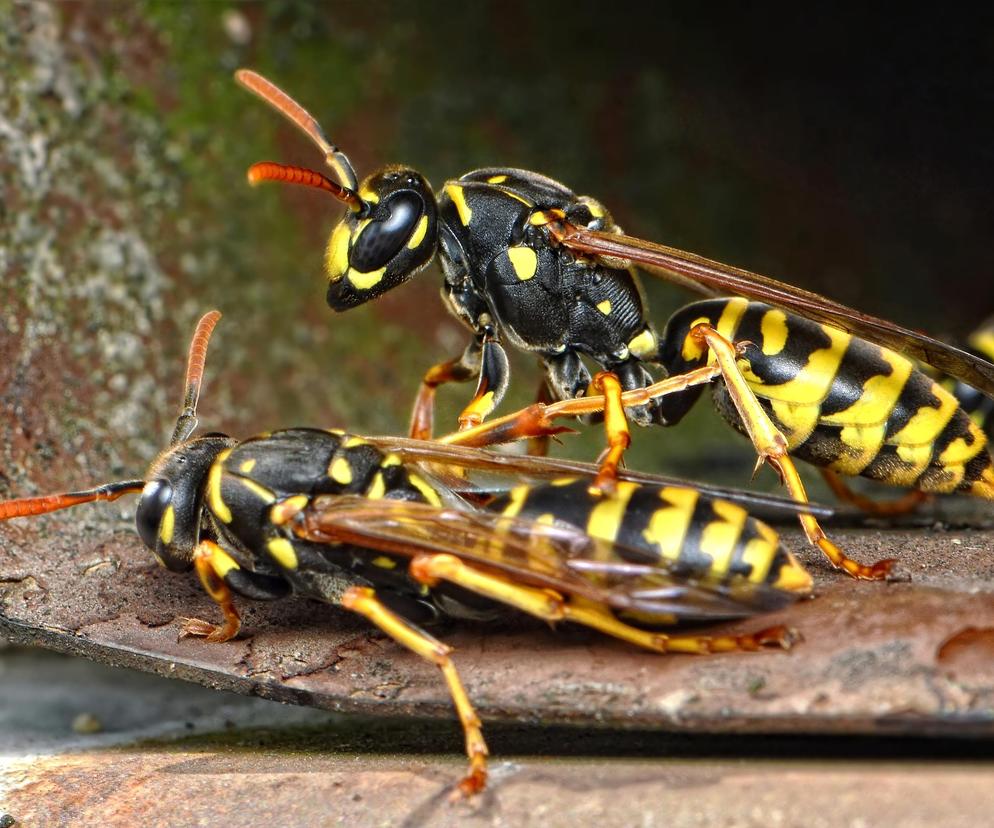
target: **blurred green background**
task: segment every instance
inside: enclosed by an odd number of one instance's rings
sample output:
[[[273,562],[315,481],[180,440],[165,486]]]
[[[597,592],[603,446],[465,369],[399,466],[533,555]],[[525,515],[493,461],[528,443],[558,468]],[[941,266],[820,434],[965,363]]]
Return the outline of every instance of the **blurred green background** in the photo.
[[[0,269],[0,387],[2,474],[8,491],[133,476],[164,442],[180,399],[183,356],[194,319],[211,307],[222,309],[201,410],[205,427],[239,434],[295,424],[343,425],[365,433],[403,433],[422,370],[461,351],[467,335],[441,308],[437,268],[361,310],[335,316],[323,303],[322,249],[341,210],[323,194],[274,185],[251,190],[244,180],[248,164],[266,159],[320,168],[320,158],[304,137],[230,80],[235,67],[249,66],[272,78],[310,109],[363,175],[386,162],[410,162],[438,185],[477,166],[500,164],[536,169],[605,202],[628,232],[766,273],[937,335],[962,336],[994,309],[994,283],[990,270],[994,27],[985,18],[822,10],[793,5],[464,2],[27,3],[0,0],[0,58]],[[678,428],[637,433],[632,465],[745,484],[752,467],[750,451],[704,404]],[[530,359],[515,358],[513,388],[504,410],[531,401],[539,374]],[[655,282],[646,286],[657,327],[689,297]],[[451,423],[472,389],[452,386],[441,393],[439,423]],[[601,443],[597,432],[565,448],[591,460]]]

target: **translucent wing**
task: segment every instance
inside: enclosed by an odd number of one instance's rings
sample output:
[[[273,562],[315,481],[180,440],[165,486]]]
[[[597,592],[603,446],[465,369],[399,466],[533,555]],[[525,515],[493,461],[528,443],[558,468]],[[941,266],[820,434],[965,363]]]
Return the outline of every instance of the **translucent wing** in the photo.
[[[384,451],[398,454],[407,462],[429,463],[455,466],[461,468],[544,478],[572,476],[594,478],[599,470],[596,465],[571,460],[514,454],[507,454],[460,446],[448,445],[432,441],[393,437],[366,438]],[[817,504],[801,504],[784,497],[689,481],[664,475],[652,474],[619,468],[618,477],[622,480],[651,485],[691,488],[703,494],[741,504],[748,509],[758,508],[765,512],[792,516],[801,512],[829,518],[835,513],[832,508]],[[457,482],[444,478],[447,486],[458,488]]]
[[[650,564],[625,562],[622,554],[626,548],[614,545],[615,554],[605,558],[597,540],[571,525],[539,523],[480,510],[435,507],[427,504],[384,499],[372,500],[354,496],[319,497],[305,513],[295,532],[308,540],[327,543],[349,543],[379,551],[408,555],[448,553],[486,570],[507,575],[515,584],[555,590],[565,595],[590,599],[618,610],[683,619],[709,619],[741,617],[783,606],[797,596],[763,585],[731,586],[699,583],[679,576],[665,560]],[[645,558],[645,550],[633,550],[638,557]]]
[[[763,301],[821,323],[836,327],[919,360],[974,387],[986,395],[994,397],[994,364],[972,354],[917,332],[837,303],[818,294],[794,287],[765,276],[701,257],[691,253],[628,236],[594,231],[564,223],[553,229],[562,244],[572,250],[584,254],[628,260],[656,275],[707,295],[738,295],[750,299]]]

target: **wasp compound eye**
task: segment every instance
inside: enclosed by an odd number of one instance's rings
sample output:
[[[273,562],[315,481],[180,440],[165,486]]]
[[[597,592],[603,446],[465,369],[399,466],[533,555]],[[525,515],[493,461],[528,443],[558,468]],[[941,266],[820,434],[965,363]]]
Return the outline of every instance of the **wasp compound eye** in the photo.
[[[392,195],[385,200],[381,206],[389,212],[385,219],[371,221],[359,234],[352,246],[349,256],[350,266],[361,272],[371,272],[386,266],[400,251],[411,237],[424,212],[424,202],[420,195],[411,191],[401,191]]]
[[[167,509],[172,505],[173,489],[170,483],[164,480],[155,480],[147,483],[142,492],[136,511],[136,525],[138,533],[142,540],[149,549],[156,550],[161,523]]]

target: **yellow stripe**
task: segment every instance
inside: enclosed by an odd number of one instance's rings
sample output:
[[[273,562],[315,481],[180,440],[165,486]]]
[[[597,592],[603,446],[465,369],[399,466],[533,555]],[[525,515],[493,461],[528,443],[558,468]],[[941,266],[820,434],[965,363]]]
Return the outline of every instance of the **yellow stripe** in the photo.
[[[384,495],[386,491],[384,478],[381,472],[377,470],[372,482],[367,489],[365,496],[371,500],[381,499]]]
[[[846,426],[839,431],[839,438],[845,447],[846,451],[830,463],[830,468],[842,474],[853,476],[859,475],[876,457],[884,443],[886,426],[881,424],[864,427],[858,426]]]
[[[416,474],[409,473],[408,478],[410,483],[424,496],[426,501],[430,504],[437,507],[441,507],[442,503],[438,493],[424,480]]]
[[[740,507],[725,501],[716,500],[711,504],[718,519],[710,521],[701,532],[700,550],[711,558],[710,574],[720,576],[727,572],[747,517],[746,511]]]
[[[727,339],[734,340],[737,329],[742,316],[748,308],[749,301],[745,299],[737,297],[727,300],[715,328],[721,334]]]
[[[527,246],[521,246],[509,247],[506,252],[517,277],[521,281],[526,281],[533,278],[537,269],[537,256],[534,250]]]
[[[492,176],[486,179],[488,183],[495,184],[499,184],[503,183],[507,180],[508,176],[504,174]]]
[[[888,375],[876,375],[869,378],[864,384],[862,394],[849,408],[823,417],[821,421],[827,424],[845,426],[864,426],[885,424],[900,396],[914,367],[910,361],[888,349],[877,348],[879,357],[890,365],[893,371]]]
[[[209,507],[213,514],[224,523],[230,523],[233,518],[230,510],[223,500],[221,494],[221,481],[224,461],[230,453],[230,448],[218,455],[211,467],[207,482],[206,493]]]
[[[276,499],[274,492],[251,479],[243,478],[232,478],[237,482],[268,504],[274,502]]]
[[[611,543],[615,540],[630,499],[639,486],[635,483],[623,481],[618,481],[613,493],[603,497],[599,503],[592,509],[587,522],[586,531],[592,537]]]
[[[239,471],[242,473],[247,474],[251,473],[255,466],[257,461],[253,457],[242,462],[239,467]]]
[[[968,428],[973,441],[968,443],[964,437],[959,437],[950,442],[940,455],[939,460],[943,465],[965,464],[986,449],[987,438],[983,431],[972,420]]]
[[[365,290],[372,287],[381,281],[386,271],[385,266],[374,271],[363,273],[350,268],[347,274],[348,281],[352,283],[358,290]]]
[[[350,436],[343,444],[343,448],[354,448],[359,446],[368,445],[368,441],[361,437],[357,436]]]
[[[232,570],[237,570],[241,568],[236,561],[219,547],[217,547],[211,552],[209,561],[212,568],[219,578],[223,578]]]
[[[173,506],[169,505],[163,513],[159,528],[159,537],[163,545],[169,545],[172,541],[174,532],[175,520],[175,511]]]
[[[761,583],[765,581],[779,545],[779,539],[776,533],[769,527],[757,520],[756,526],[761,536],[750,539],[746,545],[741,558],[742,562],[752,567],[748,580],[754,583]]]
[[[927,406],[919,408],[902,429],[887,440],[888,444],[911,446],[925,445],[933,443],[954,415],[959,407],[958,401],[937,383],[932,383],[931,393],[939,400],[940,404],[938,408]]]
[[[640,358],[656,353],[658,347],[656,337],[650,329],[646,328],[628,343],[628,348],[630,353]]]
[[[739,365],[746,379],[757,396],[800,404],[820,403],[825,399],[836,376],[840,364],[851,339],[850,335],[842,331],[822,325],[820,327],[830,339],[830,346],[812,352],[807,361],[800,369],[795,378],[785,383],[774,385],[766,385],[753,373],[746,360],[739,360]]]
[[[344,486],[349,485],[353,480],[353,470],[346,458],[339,456],[332,460],[329,469],[329,476],[337,483]]]
[[[464,226],[468,226],[472,218],[472,210],[467,203],[465,198],[465,194],[462,186],[454,183],[450,183],[445,185],[444,189],[452,201],[456,208],[461,222]]]
[[[414,250],[420,246],[425,236],[428,223],[428,219],[427,215],[421,216],[421,218],[413,234],[407,244],[407,249]]]
[[[788,449],[792,450],[806,441],[818,424],[820,413],[820,406],[816,404],[810,405],[796,405],[780,400],[771,400],[770,403],[776,424],[788,441]]]
[[[643,532],[643,537],[650,546],[655,546],[660,557],[675,562],[680,556],[698,498],[698,493],[690,489],[666,487],[660,490],[660,498],[667,504],[653,511],[647,528]]]
[[[285,569],[292,570],[298,568],[298,560],[292,543],[287,538],[275,538],[267,542],[267,550],[276,562]]]

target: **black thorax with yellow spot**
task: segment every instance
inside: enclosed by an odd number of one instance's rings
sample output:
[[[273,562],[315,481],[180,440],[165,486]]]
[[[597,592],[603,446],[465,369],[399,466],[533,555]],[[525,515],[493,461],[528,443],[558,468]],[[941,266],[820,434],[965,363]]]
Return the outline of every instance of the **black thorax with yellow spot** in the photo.
[[[994,499],[994,465],[984,433],[950,393],[905,357],[840,330],[745,299],[717,299],[695,303],[681,309],[668,322],[661,349],[664,367],[674,375],[705,364],[710,357],[688,332],[699,322],[708,322],[728,339],[751,343],[738,363],[748,384],[768,414],[787,439],[790,452],[800,458],[848,475],[859,475],[901,486],[936,492],[962,491]],[[702,387],[663,398],[658,409],[668,424],[678,422],[700,395]],[[715,399],[719,412],[740,431],[742,423],[722,384],[715,385]]]

